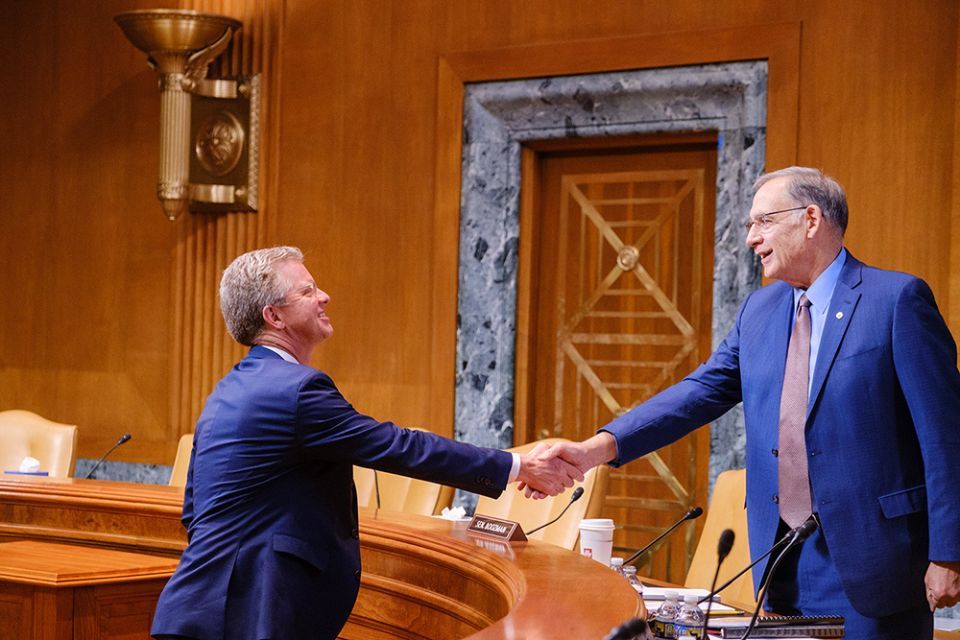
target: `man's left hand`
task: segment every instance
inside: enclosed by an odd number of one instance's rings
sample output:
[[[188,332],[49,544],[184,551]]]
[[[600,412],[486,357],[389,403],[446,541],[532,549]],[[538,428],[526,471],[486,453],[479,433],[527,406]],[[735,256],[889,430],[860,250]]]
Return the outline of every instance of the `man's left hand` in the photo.
[[[932,612],[937,608],[950,607],[960,602],[960,562],[931,562],[926,573],[925,581],[927,601]]]

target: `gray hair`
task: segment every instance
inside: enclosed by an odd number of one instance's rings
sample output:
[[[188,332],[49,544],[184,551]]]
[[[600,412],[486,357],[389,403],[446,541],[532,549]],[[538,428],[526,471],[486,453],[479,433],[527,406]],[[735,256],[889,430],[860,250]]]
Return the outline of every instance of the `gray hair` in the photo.
[[[299,248],[287,246],[277,246],[248,252],[233,260],[223,273],[219,289],[221,311],[230,335],[240,344],[252,346],[264,327],[262,312],[267,305],[277,305],[284,300],[291,285],[276,274],[276,265],[285,261],[303,262],[303,254]]]
[[[801,205],[814,204],[820,208],[828,221],[840,231],[841,237],[846,231],[848,220],[848,205],[843,187],[834,179],[815,168],[794,166],[761,175],[753,185],[754,192],[771,180],[782,178],[788,178],[787,192]]]

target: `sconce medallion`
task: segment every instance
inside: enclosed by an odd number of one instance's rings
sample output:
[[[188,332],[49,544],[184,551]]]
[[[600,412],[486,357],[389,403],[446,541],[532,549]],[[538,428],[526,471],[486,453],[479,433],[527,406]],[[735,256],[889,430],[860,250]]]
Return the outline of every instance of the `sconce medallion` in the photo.
[[[221,110],[205,119],[198,128],[195,144],[196,157],[203,168],[211,175],[219,177],[230,173],[238,164],[242,155],[244,140],[244,130],[239,120],[230,112]]]

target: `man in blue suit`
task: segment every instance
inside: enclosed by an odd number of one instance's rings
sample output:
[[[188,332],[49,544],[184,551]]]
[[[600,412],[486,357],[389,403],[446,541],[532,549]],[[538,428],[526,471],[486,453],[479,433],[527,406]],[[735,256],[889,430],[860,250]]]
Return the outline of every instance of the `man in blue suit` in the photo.
[[[353,464],[438,482],[496,498],[514,478],[553,495],[584,477],[575,467],[537,451],[521,457],[379,422],[354,410],[325,373],[308,366],[313,348],[334,333],[325,309],[331,298],[317,287],[296,247],[276,247],[243,254],[224,271],[220,287],[221,309],[229,331],[238,342],[253,348],[212,391],[197,425],[185,493],[183,517],[189,540],[177,569],[160,596],[151,632],[156,638],[229,639],[335,639],[354,605],[360,583],[360,550],[357,506],[352,474]]]
[[[816,169],[794,167],[762,176],[756,183],[746,242],[761,260],[765,276],[778,281],[747,296],[739,310],[734,327],[708,361],[680,382],[610,423],[591,439],[553,450],[584,470],[600,463],[623,464],[674,441],[742,402],[746,426],[747,507],[751,554],[758,558],[785,532],[814,513],[822,525],[800,549],[788,557],[773,576],[765,608],[783,614],[840,614],[846,617],[846,638],[869,640],[912,640],[932,637],[932,611],[960,600],[960,385],[956,347],[927,285],[917,277],[865,266],[842,247],[848,210],[842,186]],[[754,571],[755,585],[759,585],[768,565],[762,561]]]

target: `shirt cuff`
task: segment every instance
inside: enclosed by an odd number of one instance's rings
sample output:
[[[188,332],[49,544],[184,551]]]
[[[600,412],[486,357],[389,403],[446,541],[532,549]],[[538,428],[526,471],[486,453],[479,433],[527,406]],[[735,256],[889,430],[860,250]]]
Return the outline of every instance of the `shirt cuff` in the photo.
[[[521,465],[521,459],[519,454],[510,451],[512,458],[512,464],[510,472],[508,478],[507,484],[514,482],[518,477]]]

